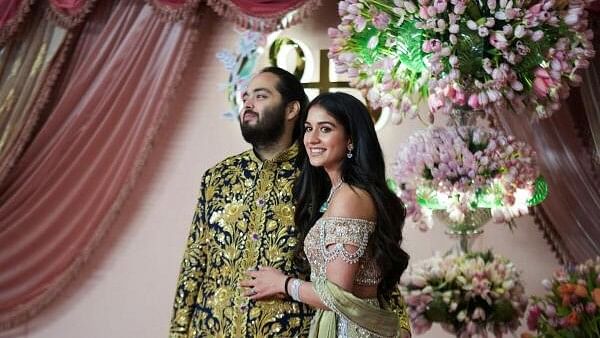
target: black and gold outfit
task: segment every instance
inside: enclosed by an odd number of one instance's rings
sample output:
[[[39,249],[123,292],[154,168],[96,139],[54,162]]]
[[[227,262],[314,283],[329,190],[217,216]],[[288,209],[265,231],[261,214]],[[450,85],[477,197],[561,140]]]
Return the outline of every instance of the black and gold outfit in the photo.
[[[187,245],[178,282],[169,337],[307,337],[311,318],[314,312],[307,305],[291,301],[253,301],[243,295],[238,283],[247,278],[246,271],[257,266],[270,266],[281,270],[288,275],[298,275],[292,260],[297,242],[292,199],[292,187],[298,172],[295,162],[299,148],[295,145],[272,160],[262,161],[250,150],[226,159],[207,171],[203,177],[200,194]]]

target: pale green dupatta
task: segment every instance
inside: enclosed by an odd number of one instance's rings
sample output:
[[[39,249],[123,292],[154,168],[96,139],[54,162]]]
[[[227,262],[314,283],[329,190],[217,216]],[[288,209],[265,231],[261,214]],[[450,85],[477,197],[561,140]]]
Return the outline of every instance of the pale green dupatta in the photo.
[[[338,338],[338,318],[341,317],[349,321],[348,338],[360,337],[364,337],[366,333],[374,337],[399,337],[400,325],[398,317],[394,312],[383,309],[367,300],[361,299],[346,291],[335,284],[322,277],[318,277],[313,283],[315,290],[325,305],[326,305],[332,310],[317,310],[310,327],[309,338]]]

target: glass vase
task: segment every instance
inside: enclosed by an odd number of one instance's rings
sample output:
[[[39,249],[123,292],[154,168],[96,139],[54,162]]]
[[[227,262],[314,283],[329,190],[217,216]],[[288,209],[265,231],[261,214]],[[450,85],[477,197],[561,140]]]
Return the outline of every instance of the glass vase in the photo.
[[[445,210],[436,210],[434,214],[446,227],[445,233],[451,238],[455,240],[455,244],[454,251],[459,254],[471,253],[474,240],[483,233],[483,225],[487,223],[491,218],[491,213],[489,208],[479,208],[470,210],[466,213],[463,221],[459,222],[453,221]]]

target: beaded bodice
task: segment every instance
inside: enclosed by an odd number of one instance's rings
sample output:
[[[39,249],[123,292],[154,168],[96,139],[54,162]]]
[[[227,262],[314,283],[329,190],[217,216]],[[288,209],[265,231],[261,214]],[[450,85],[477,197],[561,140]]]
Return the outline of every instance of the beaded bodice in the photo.
[[[338,257],[351,264],[358,263],[360,265],[354,280],[354,285],[372,286],[377,285],[381,279],[380,271],[368,251],[369,239],[370,234],[374,231],[375,226],[374,222],[362,219],[335,217],[321,217],[315,224],[308,233],[305,240],[304,247],[305,253],[309,261],[311,268],[311,281],[318,277],[322,277],[326,276],[326,272],[327,264]],[[344,245],[352,245],[358,249],[353,252],[347,251]]]

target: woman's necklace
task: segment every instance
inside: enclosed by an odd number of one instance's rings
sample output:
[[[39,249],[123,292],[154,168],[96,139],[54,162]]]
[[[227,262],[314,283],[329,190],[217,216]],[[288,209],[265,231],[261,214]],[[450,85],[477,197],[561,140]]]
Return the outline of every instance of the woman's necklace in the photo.
[[[341,181],[335,186],[331,189],[328,197],[325,202],[321,205],[320,210],[321,213],[324,213],[328,208],[330,202],[332,198],[335,193],[342,185],[344,183],[343,180],[339,180]]]

